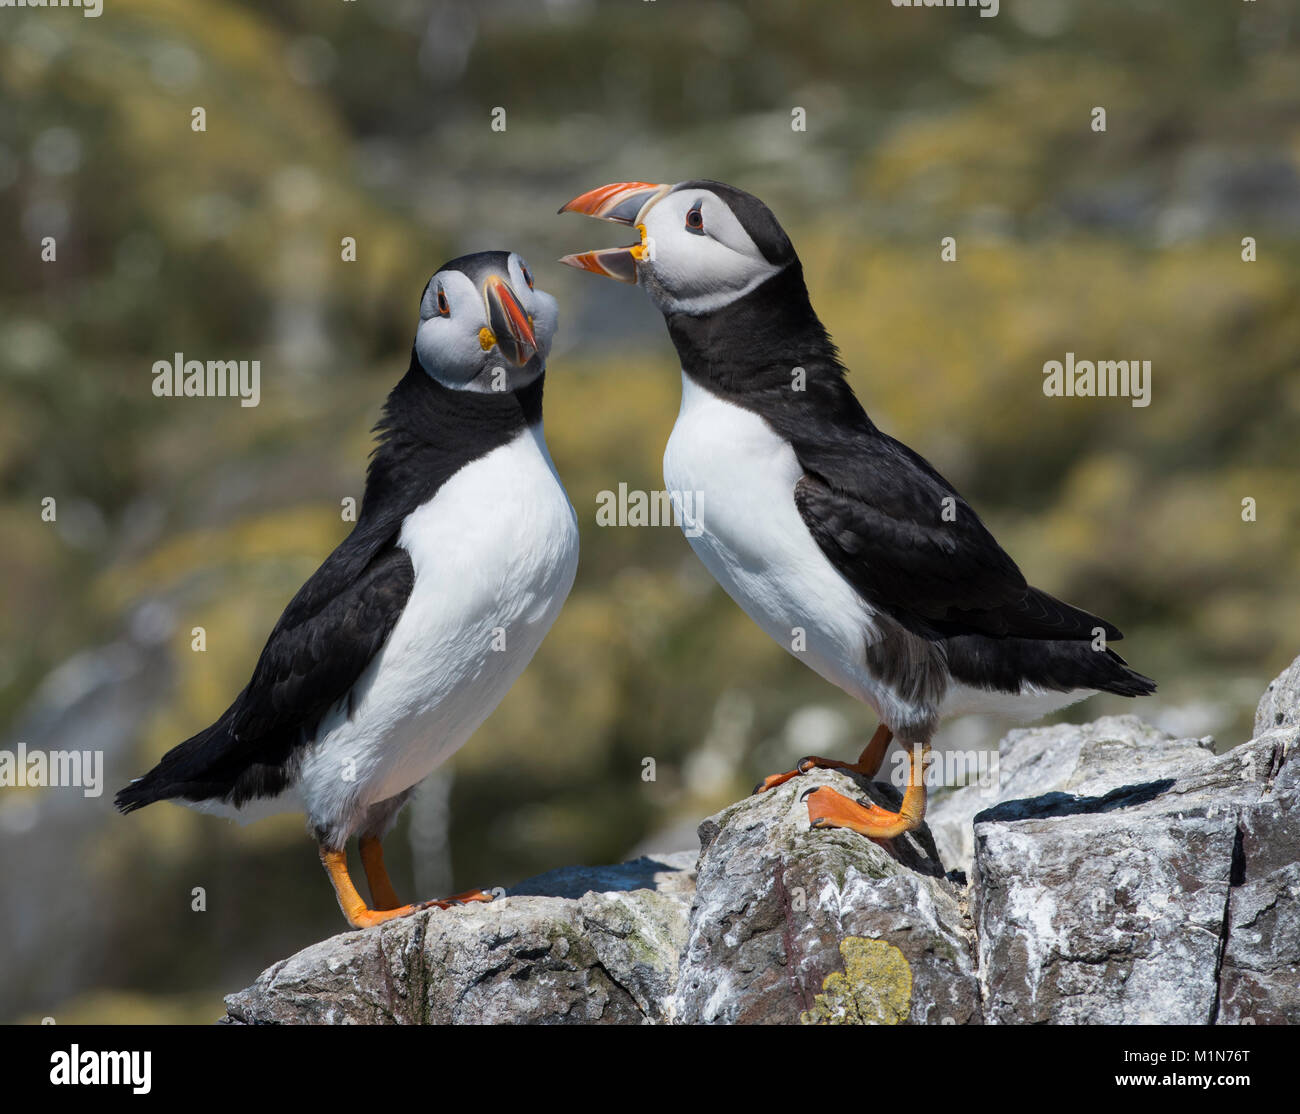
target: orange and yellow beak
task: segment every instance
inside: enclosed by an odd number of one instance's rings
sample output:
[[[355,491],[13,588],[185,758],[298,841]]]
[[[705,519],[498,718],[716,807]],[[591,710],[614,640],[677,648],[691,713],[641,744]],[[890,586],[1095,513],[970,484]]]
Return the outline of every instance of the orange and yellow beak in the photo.
[[[609,184],[587,192],[573,199],[560,208],[559,213],[571,211],[610,222],[636,226],[642,238],[638,243],[624,247],[602,249],[566,255],[559,261],[570,266],[632,284],[637,282],[636,265],[648,257],[649,249],[645,227],[639,218],[649,206],[670,191],[672,185],[638,182],[625,182]]]
[[[485,350],[495,344],[507,360],[520,367],[527,363],[537,351],[538,347],[531,321],[508,282],[494,274],[483,284],[489,327],[481,331],[480,342]]]

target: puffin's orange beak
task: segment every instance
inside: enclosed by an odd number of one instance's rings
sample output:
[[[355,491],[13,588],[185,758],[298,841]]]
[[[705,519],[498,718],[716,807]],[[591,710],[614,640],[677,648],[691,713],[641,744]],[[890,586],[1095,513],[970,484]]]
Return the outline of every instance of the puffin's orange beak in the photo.
[[[559,213],[572,211],[610,222],[637,226],[642,238],[639,243],[623,247],[602,249],[566,255],[559,261],[570,266],[632,284],[637,282],[636,264],[648,257],[646,230],[637,220],[647,208],[671,189],[671,185],[639,182],[624,182],[605,185],[576,197],[560,208]]]
[[[490,341],[496,345],[506,359],[521,367],[536,353],[538,347],[532,324],[509,283],[494,274],[485,281],[484,292],[490,325]],[[481,343],[489,339],[483,336]]]
[[[638,182],[623,182],[610,184],[591,190],[572,199],[559,209],[559,213],[571,211],[603,220],[630,225],[637,223],[637,217],[647,204],[670,189],[669,185]]]

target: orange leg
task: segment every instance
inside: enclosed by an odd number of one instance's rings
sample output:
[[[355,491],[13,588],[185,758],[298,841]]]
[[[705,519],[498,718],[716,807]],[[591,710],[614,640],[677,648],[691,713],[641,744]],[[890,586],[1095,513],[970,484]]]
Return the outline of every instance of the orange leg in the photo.
[[[921,825],[926,811],[925,771],[929,764],[930,744],[914,744],[909,754],[909,779],[899,811],[894,813],[870,803],[859,803],[847,798],[828,787],[820,787],[806,794],[810,822],[813,829],[846,828],[874,839],[892,839]]]
[[[385,866],[381,840],[374,836],[363,836],[358,840],[362,863],[370,891],[374,909],[381,911],[396,909],[402,904],[393,887]]]
[[[891,729],[882,723],[878,727],[856,763],[849,763],[817,756],[807,756],[799,761],[794,770],[774,775],[770,775],[757,785],[753,792],[757,794],[776,787],[814,768],[841,769],[859,773],[870,779],[878,772],[893,736]]]
[[[321,846],[319,852],[321,861],[333,886],[341,909],[349,924],[354,928],[365,928],[429,908],[445,908],[474,901],[491,901],[492,895],[475,890],[439,901],[402,905],[385,909],[372,909],[368,907],[354,886],[348,871],[345,850],[332,851]]]
[[[334,888],[340,907],[349,924],[354,928],[364,928],[415,912],[416,906],[408,905],[382,910],[374,910],[367,907],[354,885],[348,873],[345,850],[330,851],[321,846],[320,859]]]

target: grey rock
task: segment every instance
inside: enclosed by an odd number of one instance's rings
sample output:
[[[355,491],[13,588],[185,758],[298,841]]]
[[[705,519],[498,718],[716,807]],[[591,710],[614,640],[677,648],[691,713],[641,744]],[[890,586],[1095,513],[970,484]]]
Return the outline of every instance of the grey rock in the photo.
[[[898,790],[821,769],[725,809],[699,826],[701,852],[650,856],[616,866],[564,868],[521,883],[493,904],[427,912],[321,942],[266,970],[252,986],[226,999],[229,1023],[1028,1023],[1295,1023],[1300,1021],[1300,688],[1294,663],[1260,702],[1263,728],[1252,740],[1216,757],[1210,739],[1176,739],[1131,716],[1012,732],[1000,743],[998,780],[957,790],[934,802],[928,826],[885,847],[848,831],[810,831],[804,794],[823,784],[897,808]]]
[[[975,817],[975,862],[972,887],[986,1019],[991,1022],[1148,1023],[1202,1024],[1243,1018],[1265,998],[1295,1021],[1300,1015],[1268,995],[1273,985],[1294,975],[1294,950],[1271,937],[1294,921],[1293,897],[1279,898],[1300,855],[1290,814],[1300,801],[1277,785],[1284,767],[1294,777],[1297,747],[1273,732],[1217,757],[1169,739],[1156,740],[1157,753],[1185,755],[1174,767],[1161,757],[1149,762],[1125,751],[1145,745],[1139,738],[1107,749],[1112,770],[1078,768],[1074,792],[1053,792],[997,805]],[[1236,921],[1254,926],[1245,940],[1233,939]],[[1226,1013],[1221,1005],[1225,987],[1233,1003]],[[1107,790],[1105,785],[1121,777],[1129,783]],[[1247,831],[1262,835],[1246,849]],[[1258,874],[1260,883],[1242,886]]]
[[[515,893],[488,904],[422,912],[365,931],[345,933],[317,944],[266,970],[250,988],[226,998],[229,1023],[641,1023],[664,1020],[686,934],[690,896],[690,862],[657,860],[641,859],[618,867],[570,868],[519,884]],[[548,887],[570,896],[540,896]]]
[[[1101,795],[1126,784],[1153,780],[1213,755],[1212,739],[1175,739],[1132,715],[1106,717],[1084,725],[1064,724],[1012,731],[1000,741],[992,785],[971,784],[935,799],[926,817],[945,865],[969,875],[974,863],[974,816],[990,807],[1013,800],[1035,798],[1050,792]]]
[[[958,888],[945,878],[926,830],[895,841],[896,857],[870,840],[844,830],[810,831],[804,792],[823,784],[851,793],[845,777],[818,770],[761,796],[745,799],[704,822],[700,829],[702,848],[689,940],[682,962],[674,1013],[680,1022],[770,1023],[860,1021],[928,1023],[966,1023],[980,1020],[979,991],[973,961],[973,939]],[[883,807],[897,808],[898,794],[889,786],[872,783],[868,794]]]
[[[1293,727],[1270,732],[1255,739],[1246,759],[1255,758],[1264,778],[1259,800],[1249,803],[1241,812],[1234,862],[1234,876],[1225,928],[1226,939],[1221,968],[1218,1023],[1294,1024],[1300,1020],[1300,758],[1300,729]],[[1254,780],[1256,765],[1242,772]]]
[[[1279,728],[1300,726],[1300,657],[1297,657],[1267,688],[1258,704],[1254,724],[1254,735],[1258,736]]]

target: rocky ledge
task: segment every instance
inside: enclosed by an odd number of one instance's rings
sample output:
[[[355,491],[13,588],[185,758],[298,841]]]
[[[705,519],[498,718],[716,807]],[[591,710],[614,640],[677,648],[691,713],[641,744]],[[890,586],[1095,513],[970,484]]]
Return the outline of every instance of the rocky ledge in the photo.
[[[523,882],[493,904],[430,912],[326,940],[268,968],[251,987],[226,998],[228,1023],[929,1023],[1105,1022],[1223,1024],[1300,1022],[1300,664],[1298,658],[1261,699],[1254,739],[1216,757],[1210,739],[1175,739],[1131,716],[1012,732],[999,745],[997,786],[968,785],[934,801],[927,828],[895,842],[894,852],[850,832],[809,830],[802,792],[821,783],[849,790],[844,774],[819,771],[726,809],[700,825],[701,852],[641,859],[617,866],[563,869]],[[888,784],[859,782],[859,793],[889,807],[899,798]]]

